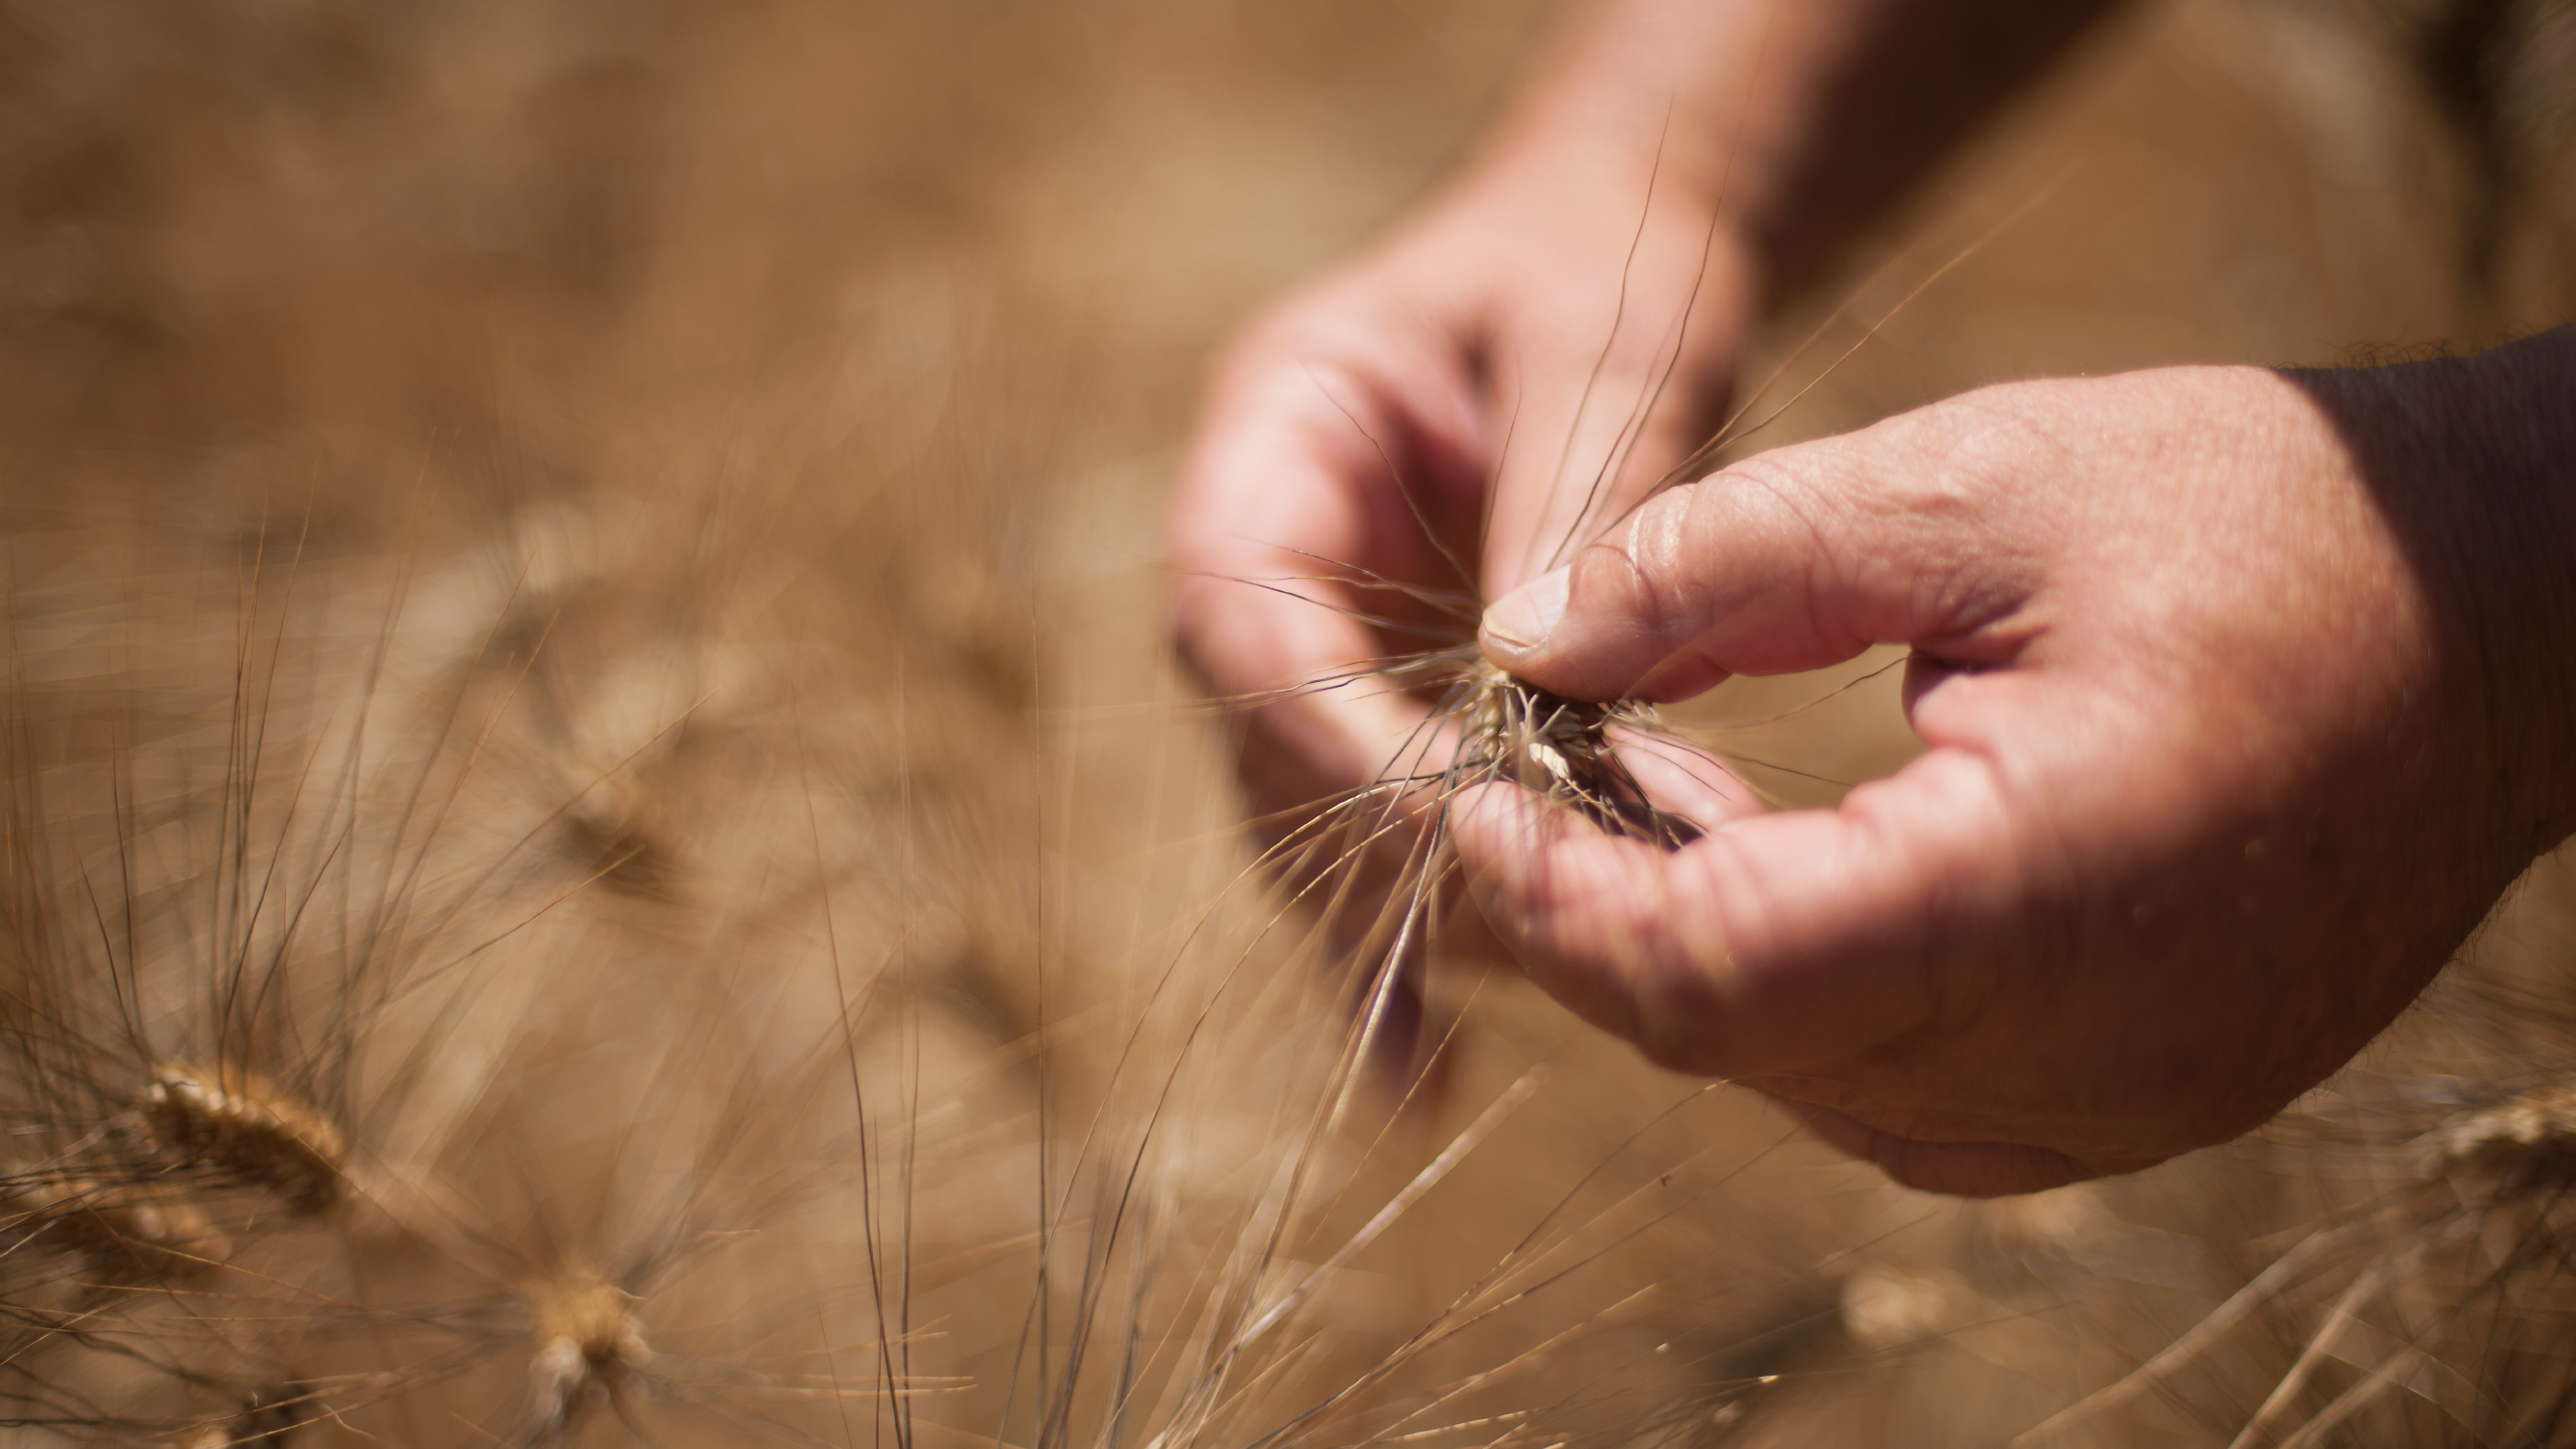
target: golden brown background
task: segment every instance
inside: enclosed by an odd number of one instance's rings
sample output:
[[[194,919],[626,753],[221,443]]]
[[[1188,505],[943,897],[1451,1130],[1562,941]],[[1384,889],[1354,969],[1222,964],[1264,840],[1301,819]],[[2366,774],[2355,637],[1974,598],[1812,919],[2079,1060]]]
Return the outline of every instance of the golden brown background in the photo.
[[[649,516],[556,611],[528,755],[593,760],[583,721],[626,686],[612,663],[706,629],[700,740],[784,759],[788,698],[822,698],[795,741],[911,833],[851,850],[873,920],[948,1014],[960,1059],[1025,1040],[1049,979],[1077,1005],[1130,1004],[1244,863],[1217,734],[1167,668],[1159,641],[1158,508],[1207,358],[1254,307],[1384,231],[1460,155],[1552,18],[1529,0],[960,0],[956,4],[559,0],[379,7],[320,0],[0,8],[0,485],[19,596],[81,568],[102,598],[154,570],[229,570],[249,555],[361,561],[552,537],[553,519]],[[1839,305],[1873,322],[1930,272],[1977,247],[1764,439],[1813,435],[2000,378],[2190,361],[2321,362],[2529,331],[2576,307],[2568,7],[2500,5],[2492,114],[2467,117],[2428,61],[2446,8],[2317,0],[2155,0],[2104,26],[1808,298],[1783,299],[1749,376]],[[1496,975],[1439,975],[1434,1005],[1469,1013],[1435,1102],[1394,1130],[1416,1163],[1539,1062],[1552,1084],[1316,1311],[1346,1336],[1307,1366],[1320,1385],[1378,1358],[1607,1156],[1625,1164],[1585,1188],[1603,1283],[1556,1327],[1660,1282],[1665,1304],[1605,1323],[1606,1358],[1647,1363],[1651,1407],[1581,1396],[1590,1368],[1546,1369],[1539,1328],[1462,1344],[1448,1374],[1521,1353],[1597,1442],[1750,1434],[1783,1442],[1980,1441],[2035,1419],[2180,1334],[2346,1190],[2242,1164],[1970,1215],[1799,1147],[1766,1109],[1652,1073]],[[571,819],[565,851],[603,850],[635,960],[688,956],[732,919],[669,881],[750,881],[774,836],[727,775],[674,767],[662,814]],[[1798,709],[1875,658],[1827,679],[1737,682],[1693,714],[1784,798],[1817,799],[1904,756],[1889,679]],[[1013,1212],[957,1212],[940,1282],[960,1363],[988,1385],[938,1412],[973,1435],[1003,1421],[1009,1334],[973,1317],[1027,1298]],[[67,644],[21,706],[76,739],[102,691],[153,692],[150,661],[96,664]],[[2214,1377],[2257,1401],[2323,1308],[2305,1299]],[[1201,1131],[1269,1142],[1282,1126],[1219,1085],[1197,1098]],[[2151,1403],[2142,1438],[2199,1443],[2225,1415]],[[744,516],[775,544],[756,565],[694,566]],[[1220,1152],[1174,1192],[1241,1198],[1252,1170]],[[2553,950],[2543,902],[2493,937],[2509,961]],[[750,651],[808,691],[735,689],[722,662]],[[94,536],[141,517],[159,552],[104,550]],[[584,1030],[611,1042],[667,1007],[627,1005]],[[1253,892],[1214,928],[1239,940],[1272,908]],[[1067,1069],[1064,1109],[1121,1097]],[[1685,1207],[1638,1208],[1682,1178]],[[1016,1188],[956,1184],[985,1208]]]

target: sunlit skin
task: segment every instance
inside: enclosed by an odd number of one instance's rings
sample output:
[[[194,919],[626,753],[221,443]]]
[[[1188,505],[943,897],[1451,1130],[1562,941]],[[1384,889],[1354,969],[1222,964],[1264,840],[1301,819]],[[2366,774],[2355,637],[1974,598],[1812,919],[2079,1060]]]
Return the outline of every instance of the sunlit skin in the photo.
[[[1487,915],[1541,986],[1665,1066],[1742,1079],[1798,1106],[1818,1135],[1918,1187],[1968,1193],[2018,1191],[2142,1167],[2249,1130],[2347,1060],[2408,1005],[2531,857],[2570,829],[2569,586],[2550,579],[2576,552],[2564,453],[2498,457],[2464,420],[2438,451],[2483,465],[2414,476],[2342,397],[2257,369],[2178,369],[1985,389],[1849,436],[1777,451],[1670,494],[1486,615],[1486,653],[1532,683],[1577,697],[1687,698],[1729,675],[1823,667],[1881,642],[1913,646],[1904,698],[1925,755],[1832,809],[1762,814],[1710,800],[1672,800],[1716,829],[1673,854],[1609,837],[1517,790],[1482,789],[1460,809],[1457,844]],[[2576,333],[2503,354],[2380,379],[2439,419],[2457,392],[2521,396],[2532,418],[2576,395]],[[2479,516],[2556,517],[2555,535],[2479,528]],[[2499,611],[2469,601],[2495,586],[2527,591]],[[2537,627],[2518,640],[2484,632],[2494,616]]]
[[[1914,1186],[1973,1195],[2022,1191],[2138,1168],[2245,1131],[2340,1065],[2407,1006],[2527,862],[2576,826],[2576,444],[2576,333],[2561,332],[2472,359],[2346,374],[2186,369],[1988,388],[1843,437],[1779,450],[1661,496],[1549,574],[1592,469],[1637,392],[1667,365],[1666,408],[1612,492],[1624,505],[1721,415],[1735,349],[1805,205],[1835,210],[1784,179],[1818,170],[1802,136],[1859,146],[1868,132],[1819,122],[1816,99],[1867,68],[1868,38],[1928,13],[1903,2],[1782,7],[1641,0],[1601,7],[1457,185],[1383,247],[1256,325],[1221,369],[1173,511],[1177,638],[1217,690],[1257,695],[1414,645],[1328,607],[1228,581],[1318,574],[1325,559],[1424,587],[1465,587],[1420,520],[1477,574],[1487,657],[1539,686],[1580,699],[1688,697],[1729,675],[1821,667],[1883,642],[1913,647],[1905,700],[1926,755],[1832,810],[1764,815],[1724,776],[1640,771],[1713,833],[1669,855],[1497,785],[1459,803],[1457,847],[1485,916],[1542,987],[1669,1067],[1746,1080],[1798,1108],[1820,1136]],[[1397,754],[1419,715],[1405,698],[1349,688],[1277,700],[1247,718],[1245,775],[1263,809],[1287,809],[1363,785]],[[1386,593],[1309,580],[1306,598],[1384,615]],[[1610,406],[1576,407],[1597,363]],[[1632,328],[1608,333],[1623,274]],[[1730,105],[1681,87],[1684,63]],[[1953,6],[1964,25],[2016,6]]]

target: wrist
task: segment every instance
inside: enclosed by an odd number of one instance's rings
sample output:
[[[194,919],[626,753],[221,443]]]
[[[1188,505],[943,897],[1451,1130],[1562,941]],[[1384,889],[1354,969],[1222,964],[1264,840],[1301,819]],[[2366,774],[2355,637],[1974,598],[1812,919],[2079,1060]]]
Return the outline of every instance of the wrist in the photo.
[[[1714,220],[1742,273],[1751,274],[1755,237],[1778,206],[1786,176],[1797,164],[1820,90],[1851,48],[1875,27],[1891,0],[1820,0],[1784,7],[1767,0],[1594,0],[1577,8],[1564,33],[1541,51],[1551,59],[1525,82],[1462,172],[1461,190],[1575,188],[1606,200],[1612,211],[1633,221],[1651,186],[1657,210],[1705,233]]]
[[[1703,212],[1731,199],[1741,212],[1746,198],[1767,194],[1769,176],[1744,143],[1752,111],[1779,89],[1793,65],[1774,51],[1778,19],[1767,0],[1596,0],[1577,9],[1564,34],[1542,50],[1549,63],[1524,81],[1507,110],[1487,132],[1468,170],[1538,166],[1614,179],[1640,195],[1651,173],[1659,190],[1699,203]],[[1837,14],[1875,0],[1822,0],[1815,11]]]
[[[2511,553],[2501,655],[2529,671],[2524,681],[2503,681],[2518,697],[2533,760],[2530,782],[2549,803],[2549,813],[2536,823],[2535,854],[2576,834],[2576,327],[2564,327],[2466,360],[2467,392],[2460,405],[2462,474],[2478,491],[2499,501],[2498,524]]]
[[[1725,297],[1735,312],[1758,308],[1763,276],[1759,251],[1745,219],[1717,186],[1658,163],[1650,144],[1642,152],[1598,136],[1533,135],[1488,149],[1459,174],[1428,209],[1413,238],[1438,237],[1424,252],[1453,275],[1460,257],[1497,246],[1521,263],[1537,262],[1541,275],[1511,277],[1514,286],[1616,285],[1622,276],[1648,286],[1699,275],[1705,302]]]
[[[2470,712],[2474,724],[2462,746],[2477,756],[2475,778],[2498,812],[2499,845],[2525,861],[2576,833],[2576,328],[2564,328],[2481,354],[2343,371],[2292,373],[2340,430],[2377,504],[2404,547],[2436,620],[2439,667],[2433,686]]]

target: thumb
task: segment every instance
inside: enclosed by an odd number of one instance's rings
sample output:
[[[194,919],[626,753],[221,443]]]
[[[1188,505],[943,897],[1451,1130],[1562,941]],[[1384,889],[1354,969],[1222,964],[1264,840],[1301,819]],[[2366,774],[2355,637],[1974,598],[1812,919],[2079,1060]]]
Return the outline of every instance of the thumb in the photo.
[[[1964,652],[1969,634],[2021,600],[2019,551],[1994,545],[1975,460],[1925,446],[1922,426],[1882,427],[1858,434],[1785,448],[1655,497],[1569,563],[1496,601],[1484,614],[1481,643],[1489,660],[1527,682],[1573,698],[1679,699],[1704,691],[1731,673],[1777,673],[1831,666],[1879,642],[1914,645],[1958,663],[1982,663]]]

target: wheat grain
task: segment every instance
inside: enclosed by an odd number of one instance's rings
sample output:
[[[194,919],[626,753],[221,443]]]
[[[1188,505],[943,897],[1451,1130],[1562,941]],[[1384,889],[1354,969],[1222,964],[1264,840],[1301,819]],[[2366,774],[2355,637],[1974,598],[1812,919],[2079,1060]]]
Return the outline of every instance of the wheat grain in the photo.
[[[255,1073],[227,1063],[211,1071],[173,1061],[159,1066],[147,1090],[148,1114],[156,1137],[181,1165],[210,1165],[232,1183],[271,1192],[296,1216],[316,1216],[334,1207],[347,1190],[341,1167],[347,1146],[340,1130],[310,1106],[285,1095]]]
[[[66,1254],[78,1259],[88,1273],[110,1282],[156,1282],[178,1277],[199,1277],[228,1258],[232,1244],[198,1209],[173,1192],[150,1185],[106,1184],[69,1175],[60,1167],[10,1172],[0,1190],[0,1228],[11,1254]]]
[[[631,1297],[597,1270],[577,1268],[552,1276],[526,1290],[532,1306],[534,1354],[531,1363],[535,1418],[546,1437],[557,1437],[573,1427],[579,1416],[616,1402],[632,1376],[648,1368],[652,1355],[630,1306]]]

